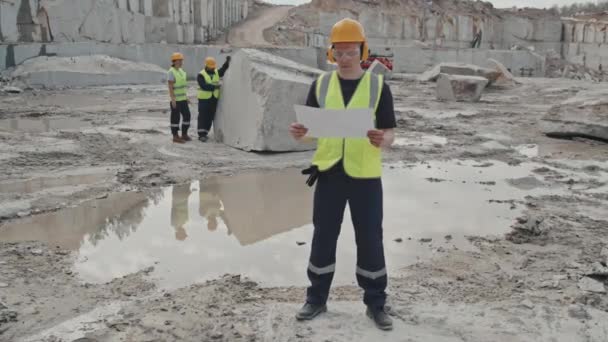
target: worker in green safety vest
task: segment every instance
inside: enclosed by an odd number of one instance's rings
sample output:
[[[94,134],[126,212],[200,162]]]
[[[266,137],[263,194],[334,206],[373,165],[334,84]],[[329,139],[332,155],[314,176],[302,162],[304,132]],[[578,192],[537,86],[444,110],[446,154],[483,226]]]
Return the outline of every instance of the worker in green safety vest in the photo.
[[[225,62],[218,71],[216,59],[208,56],[205,60],[205,66],[201,71],[197,77],[197,81],[199,85],[198,96],[198,121],[197,125],[199,141],[204,142],[208,141],[208,134],[212,126],[216,111],[221,87],[220,80],[228,69],[231,57],[227,55]]]
[[[177,52],[172,54],[171,59],[172,65],[167,74],[170,99],[170,107],[171,111],[170,122],[171,130],[173,137],[173,142],[178,143],[183,143],[191,140],[187,133],[190,126],[191,114],[189,108],[189,100],[187,96],[187,74],[182,68],[184,58],[183,54]],[[179,136],[180,122],[180,114],[181,112],[182,120],[181,127],[182,133],[181,137]]]
[[[303,172],[310,175],[307,183],[311,186],[317,181],[313,202],[313,220],[314,230],[307,274],[311,284],[307,290],[306,302],[296,315],[297,320],[309,320],[327,310],[326,304],[335,269],[336,247],[345,208],[348,202],[355,232],[357,248],[357,258],[356,277],[359,285],[364,291],[363,300],[367,307],[366,313],[381,330],[392,330],[392,321],[385,308],[387,283],[388,279],[384,256],[382,220],[383,216],[383,201],[381,177],[382,171],[381,149],[391,146],[394,139],[393,130],[396,124],[392,94],[383,77],[363,70],[360,63],[368,58],[369,49],[362,25],[354,19],[343,19],[334,25],[330,34],[331,47],[326,51],[329,62],[337,63],[337,70],[322,74],[311,86],[306,104],[309,106],[335,110],[371,108],[374,116],[375,129],[369,130],[366,138],[318,138],[316,151],[313,157],[312,166]],[[298,123],[293,123],[288,130],[296,140],[309,139],[306,135],[309,129]]]

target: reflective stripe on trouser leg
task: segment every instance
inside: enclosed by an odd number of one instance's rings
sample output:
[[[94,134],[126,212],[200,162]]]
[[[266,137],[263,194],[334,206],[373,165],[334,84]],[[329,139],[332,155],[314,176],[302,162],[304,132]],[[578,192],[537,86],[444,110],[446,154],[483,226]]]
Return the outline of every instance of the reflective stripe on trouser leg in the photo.
[[[352,180],[351,185],[351,192],[349,198],[349,204],[354,227],[357,246],[357,265],[356,272],[358,284],[364,291],[364,304],[375,306],[383,306],[386,300],[387,274],[384,255],[382,223],[383,212],[382,199],[382,185],[380,179],[368,179],[366,180]]]
[[[178,108],[174,108],[173,108],[170,103],[170,108],[171,112],[170,117],[170,126],[172,134],[173,135],[177,135],[179,128],[180,116],[180,112]],[[177,103],[176,106],[177,107]]]
[[[340,231],[344,211],[346,204],[346,176],[337,174],[331,175],[322,174],[318,179],[314,194],[313,217],[314,230],[308,269],[307,274],[311,284],[308,288],[306,302],[316,304],[326,304],[335,270],[336,251],[337,241]]]
[[[187,135],[187,132],[190,126],[191,114],[189,109],[189,105],[187,101],[179,101],[178,104],[179,111],[181,112],[182,118],[182,127],[181,125],[182,133],[183,135]]]

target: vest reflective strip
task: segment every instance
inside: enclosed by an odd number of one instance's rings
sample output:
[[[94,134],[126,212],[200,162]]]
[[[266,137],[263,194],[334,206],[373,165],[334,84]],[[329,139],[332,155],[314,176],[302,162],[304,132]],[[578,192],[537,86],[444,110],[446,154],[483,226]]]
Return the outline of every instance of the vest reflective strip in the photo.
[[[380,84],[378,75],[371,73],[373,74],[370,74],[370,109],[375,110],[377,103],[379,100],[379,90]]]
[[[320,268],[315,266],[311,263],[309,261],[308,269],[313,273],[318,274],[316,275],[321,275],[325,274],[332,273],[335,271],[335,263],[331,265],[324,267]]]
[[[361,268],[357,266],[356,271],[356,273],[362,276],[373,280],[381,277],[386,275],[387,273],[386,268],[384,268],[378,271],[374,272],[368,271]]]
[[[190,122],[182,122],[182,125],[190,125]]]
[[[317,101],[320,107],[321,108],[325,108],[326,103],[326,99],[332,74],[331,72],[327,73],[324,73],[321,77],[320,81],[321,81],[320,85],[318,85]]]

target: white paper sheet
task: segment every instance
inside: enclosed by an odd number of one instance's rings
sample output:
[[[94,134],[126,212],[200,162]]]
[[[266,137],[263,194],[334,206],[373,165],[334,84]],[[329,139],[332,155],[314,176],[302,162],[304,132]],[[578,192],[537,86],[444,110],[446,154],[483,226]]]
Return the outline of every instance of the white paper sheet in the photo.
[[[297,121],[308,128],[307,136],[318,138],[335,137],[347,137],[351,138],[358,137],[366,137],[369,130],[374,129],[373,113],[371,108],[337,110],[316,108],[307,106],[298,105],[294,105]]]

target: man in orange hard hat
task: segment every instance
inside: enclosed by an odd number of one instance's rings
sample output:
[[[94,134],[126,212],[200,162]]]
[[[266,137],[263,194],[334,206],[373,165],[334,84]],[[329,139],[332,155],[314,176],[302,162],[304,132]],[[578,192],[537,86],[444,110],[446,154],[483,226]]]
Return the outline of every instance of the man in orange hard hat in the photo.
[[[396,125],[392,94],[382,76],[363,71],[360,62],[367,59],[369,50],[363,27],[357,20],[343,19],[333,26],[330,36],[331,45],[327,55],[329,61],[337,64],[337,70],[323,74],[311,85],[307,100],[308,106],[339,110],[362,108],[372,108],[376,128],[367,132],[367,138],[319,138],[311,167],[302,173],[311,175],[307,182],[311,187],[318,179],[314,194],[313,217],[314,230],[307,273],[311,284],[307,291],[306,303],[295,316],[299,320],[308,320],[327,310],[326,303],[335,270],[336,247],[345,208],[348,203],[355,232],[357,248],[357,258],[356,277],[359,285],[365,291],[363,300],[367,307],[366,313],[381,330],[392,330],[392,320],[385,309],[387,280],[387,274],[384,255],[382,222],[383,214],[383,201],[381,177],[382,170],[381,149],[389,147],[394,139],[393,129]],[[301,124],[293,123],[290,127],[290,132],[295,139],[303,139],[309,130]]]
[[[216,60],[212,57],[205,58],[205,67],[201,71],[197,77],[197,81],[199,85],[198,98],[198,122],[197,126],[198,130],[199,141],[204,142],[208,141],[208,134],[211,128],[217,108],[218,100],[220,96],[220,80],[224,75],[229,66],[231,57],[227,55],[225,62],[219,70],[216,69],[217,65]]]
[[[189,108],[189,101],[187,95],[187,74],[182,68],[184,58],[183,54],[177,52],[172,54],[171,59],[172,65],[168,72],[168,84],[170,99],[170,107],[171,111],[170,122],[171,130],[173,137],[173,142],[178,143],[183,143],[191,140],[187,133],[190,125],[191,115]],[[180,112],[183,119],[181,126],[182,133],[181,137],[179,136],[180,122]]]

